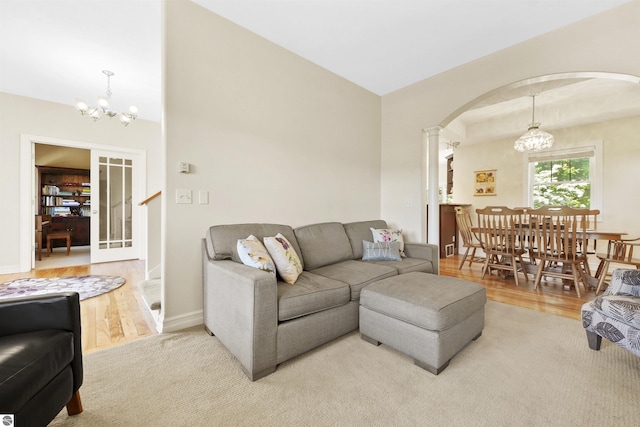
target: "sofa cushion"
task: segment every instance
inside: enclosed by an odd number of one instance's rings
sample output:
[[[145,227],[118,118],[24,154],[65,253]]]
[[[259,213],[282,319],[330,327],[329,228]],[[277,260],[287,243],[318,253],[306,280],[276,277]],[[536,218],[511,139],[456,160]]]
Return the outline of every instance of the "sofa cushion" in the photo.
[[[387,228],[387,223],[383,220],[371,220],[369,221],[364,221],[348,223],[343,225],[345,232],[349,239],[352,249],[353,255],[353,259],[361,259],[363,255],[362,241],[365,240],[369,241],[373,240],[371,229],[372,228],[378,229]]]
[[[294,231],[300,247],[302,256],[304,260],[305,269],[309,271],[325,266],[353,258],[353,254],[349,240],[342,224],[337,222],[330,222],[328,223],[313,224],[297,228]]]
[[[0,337],[0,398],[0,402],[8,406],[0,408],[7,413],[15,413],[21,408],[67,366],[72,362],[74,354],[73,339],[73,333],[67,331],[53,330],[45,330]]]
[[[377,264],[377,262],[366,262],[354,260],[347,260],[342,262],[326,266],[313,270],[312,273],[340,281],[349,284],[351,291],[351,300],[358,301],[361,289],[374,282],[382,279],[394,276],[398,274],[395,268],[383,265]]]
[[[262,242],[252,235],[251,235],[244,239],[239,239],[237,242],[237,252],[244,265],[271,272],[275,274],[276,268],[273,260],[264,246]]]
[[[475,283],[451,277],[419,273],[409,273],[377,282],[366,288],[362,294],[360,305],[388,317],[432,331],[443,331],[457,324],[479,310],[483,308],[486,302],[486,291],[484,287]]]
[[[278,321],[284,321],[340,306],[348,303],[350,299],[350,287],[345,283],[305,271],[298,277],[295,287],[280,281],[278,283]]]
[[[415,272],[434,273],[433,264],[430,260],[428,260],[417,258],[411,258],[407,257],[402,259],[399,261],[366,261],[374,264],[387,266],[394,268],[398,271],[398,274],[405,274],[411,272]]]
[[[289,284],[294,284],[302,271],[302,265],[300,259],[288,240],[281,234],[279,233],[275,236],[264,238],[264,243],[275,264],[277,272],[283,280]]]
[[[208,258],[212,260],[222,260],[231,259],[237,262],[242,262],[237,252],[237,240],[243,239],[252,234],[262,241],[264,237],[273,236],[279,233],[285,236],[297,253],[300,254],[300,249],[292,228],[288,225],[270,224],[251,223],[249,224],[232,224],[211,226],[206,233],[205,240]],[[304,268],[304,260],[301,259],[302,264]]]

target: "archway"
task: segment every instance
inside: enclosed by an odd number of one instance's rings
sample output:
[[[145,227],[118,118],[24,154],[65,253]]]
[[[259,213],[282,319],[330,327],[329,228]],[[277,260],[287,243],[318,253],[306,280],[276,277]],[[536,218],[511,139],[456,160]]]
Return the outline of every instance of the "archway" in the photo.
[[[510,138],[514,140],[527,130],[527,125],[531,120],[531,106],[530,95],[534,93],[539,95],[536,101],[536,121],[541,121],[544,129],[548,131],[629,116],[640,116],[640,77],[626,74],[599,72],[568,72],[528,78],[494,89],[479,96],[456,109],[440,122],[439,127],[443,129],[440,135],[439,153],[445,151],[448,143],[461,141],[461,145],[474,144]],[[442,162],[441,158],[428,160],[432,168],[432,161]],[[429,169],[425,169],[422,176],[425,180]],[[437,187],[443,184],[442,173]],[[453,202],[461,202],[454,195]],[[480,138],[475,134],[484,133]]]

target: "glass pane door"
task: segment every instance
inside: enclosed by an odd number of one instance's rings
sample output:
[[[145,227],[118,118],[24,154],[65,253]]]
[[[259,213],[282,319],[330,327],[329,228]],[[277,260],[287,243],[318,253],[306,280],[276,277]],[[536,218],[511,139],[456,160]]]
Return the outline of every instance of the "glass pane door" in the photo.
[[[91,184],[92,188],[91,199],[92,225],[91,252],[92,262],[103,262],[139,258],[136,241],[137,210],[133,200],[137,198],[134,168],[137,160],[135,154],[92,150]]]

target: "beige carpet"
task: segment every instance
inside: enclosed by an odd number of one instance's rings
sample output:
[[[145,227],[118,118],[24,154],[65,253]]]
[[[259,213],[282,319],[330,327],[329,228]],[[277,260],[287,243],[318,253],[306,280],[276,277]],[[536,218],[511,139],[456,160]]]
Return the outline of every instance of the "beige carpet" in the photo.
[[[415,366],[411,360],[385,346],[376,347],[365,342],[355,332],[281,365],[274,374],[252,383],[242,373],[239,365],[214,337],[210,337],[199,327],[176,333],[156,336],[85,356],[85,379],[81,392],[85,412],[69,418],[64,411],[52,422],[53,426],[140,426],[163,425],[194,426],[273,426],[350,425],[375,426],[407,425],[462,426],[639,425],[640,358],[604,340],[600,352],[589,351],[581,322],[490,301],[486,308],[486,322],[483,335],[457,355],[442,374],[435,376]]]

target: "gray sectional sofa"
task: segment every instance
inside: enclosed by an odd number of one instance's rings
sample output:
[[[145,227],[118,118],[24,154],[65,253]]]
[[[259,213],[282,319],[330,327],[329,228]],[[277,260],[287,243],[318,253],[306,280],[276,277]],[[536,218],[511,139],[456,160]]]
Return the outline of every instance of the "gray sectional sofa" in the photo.
[[[287,225],[265,224],[247,224],[219,225],[210,227],[203,242],[204,324],[209,333],[216,336],[239,361],[246,375],[253,381],[276,371],[276,365],[359,328],[359,292],[370,283],[409,272],[422,272],[438,274],[438,246],[428,244],[405,243],[405,258],[399,261],[362,261],[363,240],[372,241],[371,228],[381,229],[388,228],[384,220],[375,220],[343,224],[336,222],[322,223],[293,228]],[[245,239],[251,234],[261,239],[281,233],[291,243],[305,268],[294,285],[287,284],[271,273],[244,265],[239,258],[236,247],[238,239]]]

